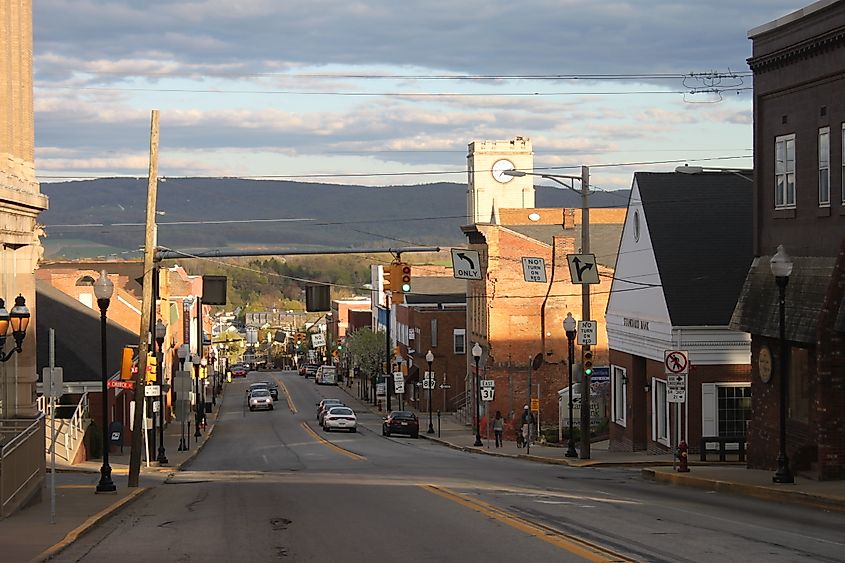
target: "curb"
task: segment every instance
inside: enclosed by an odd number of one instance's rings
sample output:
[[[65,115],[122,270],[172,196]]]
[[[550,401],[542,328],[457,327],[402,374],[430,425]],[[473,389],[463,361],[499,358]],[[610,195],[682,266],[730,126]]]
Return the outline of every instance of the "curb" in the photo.
[[[773,502],[777,502],[795,504],[807,507],[845,513],[845,501],[821,496],[815,494],[757,485],[752,485],[714,479],[707,479],[684,474],[667,473],[646,468],[641,470],[641,476],[645,479],[679,486],[683,486],[712,491],[729,492]]]
[[[149,488],[137,488],[117,502],[109,506],[85,520],[81,525],[67,533],[64,538],[32,559],[30,563],[38,563],[47,561],[57,555],[104,520],[112,516],[137,499],[151,489]]]

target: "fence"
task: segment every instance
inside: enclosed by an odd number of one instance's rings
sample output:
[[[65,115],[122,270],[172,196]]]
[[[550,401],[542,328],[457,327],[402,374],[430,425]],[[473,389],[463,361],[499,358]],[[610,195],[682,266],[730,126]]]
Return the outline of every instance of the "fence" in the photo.
[[[0,493],[0,518],[8,516],[40,490],[45,472],[45,457],[44,453],[45,435],[45,418],[42,413],[37,419],[22,419],[0,420]]]

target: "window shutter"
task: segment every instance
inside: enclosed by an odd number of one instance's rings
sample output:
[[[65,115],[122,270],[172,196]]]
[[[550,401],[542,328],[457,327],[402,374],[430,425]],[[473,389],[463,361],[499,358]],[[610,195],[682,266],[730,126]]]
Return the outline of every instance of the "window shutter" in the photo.
[[[702,383],[702,436],[718,436],[717,415],[717,400],[716,385],[713,383]]]

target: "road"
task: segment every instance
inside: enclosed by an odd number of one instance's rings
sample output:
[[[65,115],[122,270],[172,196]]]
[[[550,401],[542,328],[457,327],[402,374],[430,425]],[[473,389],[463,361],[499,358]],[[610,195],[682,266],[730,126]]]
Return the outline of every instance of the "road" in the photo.
[[[255,373],[229,384],[213,436],[185,472],[179,472],[62,552],[56,561],[172,561],[176,562],[255,561],[371,562],[376,561],[610,561],[842,561],[845,550],[845,515],[642,481],[638,470],[564,467],[456,451],[423,439],[380,436],[380,418],[363,410],[339,388],[319,386],[291,372]],[[359,433],[324,433],[315,422],[315,404],[322,397],[342,397],[359,413]],[[280,397],[273,411],[249,412],[244,397],[248,383],[272,378],[280,383]]]

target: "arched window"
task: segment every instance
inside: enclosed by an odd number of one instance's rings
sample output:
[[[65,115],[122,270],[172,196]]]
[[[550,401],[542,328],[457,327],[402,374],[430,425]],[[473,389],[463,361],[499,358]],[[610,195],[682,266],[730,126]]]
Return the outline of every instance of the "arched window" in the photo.
[[[79,278],[78,278],[75,284],[77,286],[93,286],[95,281],[94,278],[88,275],[85,275]]]

